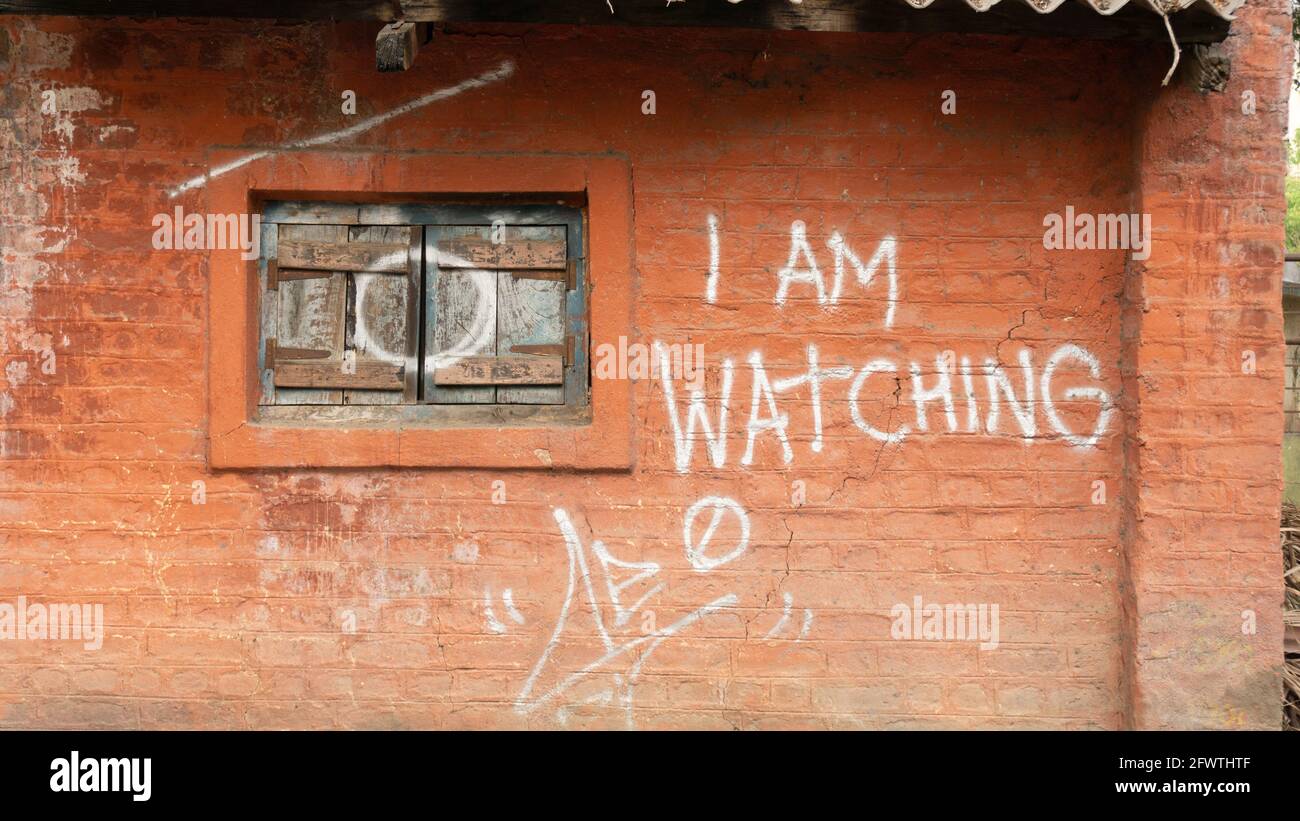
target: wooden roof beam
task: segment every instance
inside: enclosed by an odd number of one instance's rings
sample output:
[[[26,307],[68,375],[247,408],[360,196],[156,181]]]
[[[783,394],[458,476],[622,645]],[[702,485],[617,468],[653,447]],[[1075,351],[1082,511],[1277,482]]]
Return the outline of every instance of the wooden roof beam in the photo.
[[[417,24],[409,21],[391,23],[383,27],[376,36],[376,68],[381,72],[405,71],[411,67],[419,47],[417,36]]]
[[[685,0],[665,5],[664,0],[609,0],[614,12],[604,0],[170,0],[0,0],[0,13],[94,16],[268,18],[314,20],[368,20],[386,23],[398,21],[442,23],[522,23],[674,27],[717,27],[782,30],[995,34],[1020,36],[1142,41],[1169,44],[1162,18],[1132,1],[1113,14],[1103,15],[1083,3],[1070,0],[1043,15],[1018,0],[1004,0],[986,11],[977,13],[962,0],[939,0],[920,10],[901,0],[833,0],[828,4],[792,3],[787,0],[743,0],[734,4],[717,0]],[[1221,42],[1227,35],[1230,23],[1208,10],[1203,2],[1169,16],[1177,39],[1181,44]]]

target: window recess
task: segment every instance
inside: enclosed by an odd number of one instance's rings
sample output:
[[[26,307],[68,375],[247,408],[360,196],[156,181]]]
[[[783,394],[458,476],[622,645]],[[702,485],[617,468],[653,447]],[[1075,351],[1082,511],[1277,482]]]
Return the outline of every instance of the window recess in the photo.
[[[581,211],[561,206],[355,205],[336,203],[268,202],[263,219],[263,259],[260,268],[260,416],[265,419],[354,419],[498,424],[520,419],[580,420],[589,406],[588,322]]]

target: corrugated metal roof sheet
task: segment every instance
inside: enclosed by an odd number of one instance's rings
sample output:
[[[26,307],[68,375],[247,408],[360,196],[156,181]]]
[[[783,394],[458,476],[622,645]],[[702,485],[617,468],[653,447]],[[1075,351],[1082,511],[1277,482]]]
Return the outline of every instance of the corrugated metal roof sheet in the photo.
[[[1130,3],[1146,8],[1159,15],[1167,15],[1197,5],[1202,6],[1225,20],[1232,20],[1234,12],[1244,4],[1247,0],[1073,0],[1087,4],[1101,15],[1111,15]],[[1044,14],[1050,13],[1068,0],[1017,0]],[[1016,0],[963,0],[976,11],[986,11],[1001,2],[1018,2]],[[915,8],[925,8],[931,5],[935,0],[905,0]]]

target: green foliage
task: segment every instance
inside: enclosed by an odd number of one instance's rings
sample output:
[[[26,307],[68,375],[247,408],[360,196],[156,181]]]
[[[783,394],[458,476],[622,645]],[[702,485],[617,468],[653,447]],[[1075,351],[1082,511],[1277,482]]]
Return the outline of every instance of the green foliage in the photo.
[[[1300,252],[1300,179],[1287,177],[1286,182],[1286,202],[1287,208],[1285,224],[1285,244],[1287,252]]]
[[[1292,0],[1291,6],[1292,16],[1292,25],[1293,45],[1300,49],[1300,0]],[[1296,89],[1300,90],[1300,72],[1293,70],[1293,84]]]

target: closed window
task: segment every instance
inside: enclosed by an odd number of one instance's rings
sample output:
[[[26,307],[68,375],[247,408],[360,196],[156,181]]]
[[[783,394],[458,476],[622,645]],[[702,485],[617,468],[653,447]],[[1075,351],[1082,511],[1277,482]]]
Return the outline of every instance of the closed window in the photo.
[[[508,423],[512,420],[580,421],[589,405],[587,353],[587,310],[581,210],[572,206],[369,205],[271,201],[264,209],[260,274],[260,417],[294,419]]]

